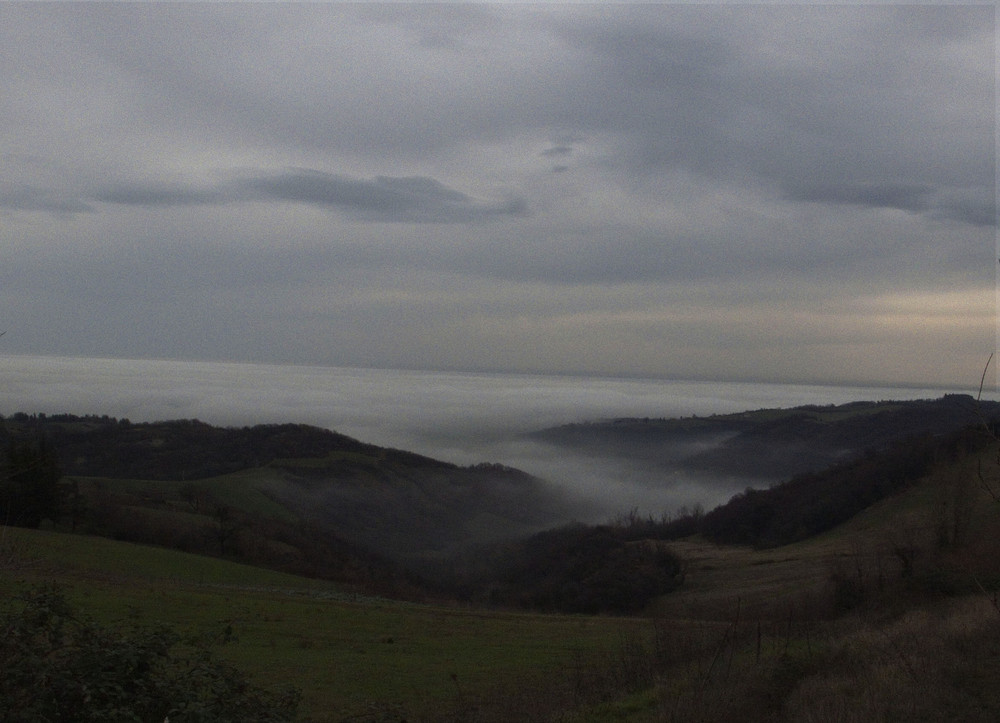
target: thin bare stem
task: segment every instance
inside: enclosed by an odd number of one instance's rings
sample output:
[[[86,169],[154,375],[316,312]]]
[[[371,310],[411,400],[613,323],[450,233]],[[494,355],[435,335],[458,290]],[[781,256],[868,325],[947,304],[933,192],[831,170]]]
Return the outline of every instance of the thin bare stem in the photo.
[[[981,381],[979,386],[979,390],[977,396],[977,402],[980,401],[985,381],[985,377],[991,362],[994,356],[995,352],[991,352],[985,366],[981,377]]]

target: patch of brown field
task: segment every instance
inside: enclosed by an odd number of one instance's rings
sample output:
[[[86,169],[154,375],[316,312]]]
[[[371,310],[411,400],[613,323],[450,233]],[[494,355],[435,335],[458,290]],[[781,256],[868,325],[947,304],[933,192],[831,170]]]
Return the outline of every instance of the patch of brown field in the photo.
[[[974,461],[966,460],[956,464],[944,465],[914,488],[880,502],[830,532],[797,544],[768,549],[716,545],[699,538],[663,543],[681,557],[685,564],[685,580],[680,589],[661,599],[648,611],[654,616],[678,620],[731,621],[737,606],[745,617],[756,619],[785,619],[791,613],[801,617],[824,618],[841,611],[849,601],[834,599],[849,587],[871,599],[897,594],[900,578],[918,578],[933,585],[948,584],[947,592],[969,592],[1000,586],[1000,503],[978,481]]]
[[[1000,602],[995,591],[1000,587],[1000,500],[980,483],[977,460],[966,459],[941,466],[916,487],[876,505],[835,530],[805,542],[767,550],[718,546],[696,538],[666,544],[686,561],[685,585],[649,609],[657,632],[645,655],[654,662],[654,681],[642,696],[628,695],[573,720],[763,722],[974,721],[1000,721],[1000,693],[995,673],[1000,667]]]
[[[747,547],[720,546],[696,538],[670,543],[669,547],[683,559],[686,567],[684,585],[677,591],[659,600],[650,613],[666,618],[726,621],[731,619],[738,606],[747,617],[765,619],[782,619],[788,616],[790,607],[798,615],[825,617],[830,615],[831,586],[838,575],[856,579],[862,584],[878,587],[900,577],[902,563],[895,549],[902,546],[923,544],[930,532],[929,522],[901,527],[897,536],[858,521],[836,533],[802,543],[771,549],[758,550]]]
[[[929,721],[934,720],[994,721],[1000,708],[1000,692],[995,685],[995,671],[1000,660],[1000,616],[990,600],[983,596],[969,596],[932,607],[913,610],[892,623],[864,625],[836,641],[829,656],[829,663],[816,674],[802,679],[784,702],[785,719],[799,721],[862,721],[885,720]]]
[[[835,551],[817,550],[809,551],[781,549],[760,551],[747,548],[722,547],[696,540],[687,540],[669,545],[685,562],[685,582],[679,590],[661,599],[651,611],[656,616],[675,619],[729,621],[738,607],[750,617],[772,617],[787,613],[787,606],[810,596],[820,594],[827,584],[830,566],[839,553]]]
[[[691,721],[816,723],[886,721],[994,721],[1000,719],[1000,689],[995,684],[995,672],[1000,666],[1000,610],[989,596],[980,594],[924,601],[903,611],[876,607],[830,620],[758,621],[733,615],[728,624],[660,619],[657,623],[657,642],[645,655],[657,663],[656,681],[644,696],[647,706],[629,711],[626,704],[637,697],[625,697],[618,708],[606,705],[574,720],[595,722],[609,720],[686,722]]]

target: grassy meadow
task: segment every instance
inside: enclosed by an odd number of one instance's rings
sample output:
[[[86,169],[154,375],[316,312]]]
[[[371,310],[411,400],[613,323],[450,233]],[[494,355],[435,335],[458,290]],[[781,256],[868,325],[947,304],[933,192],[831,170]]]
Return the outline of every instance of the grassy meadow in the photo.
[[[33,586],[57,581],[84,613],[103,623],[167,624],[183,634],[211,645],[215,652],[250,673],[256,682],[267,687],[294,686],[302,690],[302,719],[316,721],[390,719],[394,712],[429,720],[461,710],[473,700],[507,700],[520,696],[552,696],[560,706],[571,688],[573,668],[609,657],[624,639],[650,628],[643,620],[502,613],[442,605],[422,605],[358,596],[333,584],[171,550],[54,532],[3,528],[0,589],[6,599]]]

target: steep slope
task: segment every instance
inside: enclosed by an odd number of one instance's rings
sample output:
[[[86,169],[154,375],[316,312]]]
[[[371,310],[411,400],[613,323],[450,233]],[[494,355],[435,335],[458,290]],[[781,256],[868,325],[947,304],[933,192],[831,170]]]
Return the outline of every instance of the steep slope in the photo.
[[[221,505],[241,513],[292,521],[296,519],[373,551],[399,559],[433,557],[468,543],[505,539],[540,528],[564,518],[570,504],[553,486],[517,470],[492,463],[463,467],[408,452],[378,447],[317,427],[288,424],[223,429],[194,420],[134,424],[105,417],[18,414],[3,421],[0,444],[44,439],[68,479],[106,480],[100,492],[126,494],[128,505],[148,508],[166,505],[175,514],[187,504],[194,513],[219,512]]]

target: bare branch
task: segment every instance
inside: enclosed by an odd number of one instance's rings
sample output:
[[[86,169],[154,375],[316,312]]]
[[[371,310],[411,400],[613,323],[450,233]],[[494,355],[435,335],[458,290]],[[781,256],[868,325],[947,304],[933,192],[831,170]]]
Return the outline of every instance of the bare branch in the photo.
[[[981,377],[981,381],[979,386],[979,390],[977,396],[977,402],[981,401],[981,397],[985,381],[985,377],[991,362],[994,357],[995,352],[991,352],[985,366]]]

